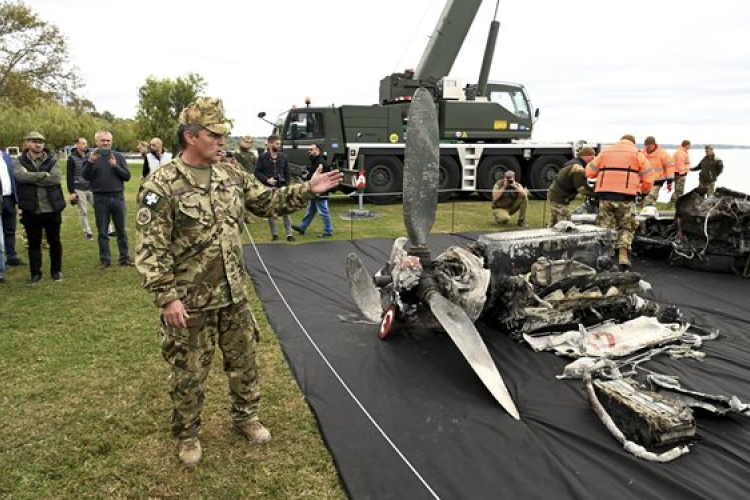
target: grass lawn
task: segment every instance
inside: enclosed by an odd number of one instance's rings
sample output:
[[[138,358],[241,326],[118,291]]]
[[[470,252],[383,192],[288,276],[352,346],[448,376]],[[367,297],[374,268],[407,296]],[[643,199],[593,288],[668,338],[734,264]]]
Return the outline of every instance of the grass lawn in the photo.
[[[294,379],[251,287],[251,304],[263,331],[258,357],[263,397],[261,415],[275,437],[267,447],[252,446],[231,432],[227,391],[218,348],[209,380],[203,430],[204,460],[194,472],[180,468],[169,428],[170,401],[167,392],[168,365],[161,359],[159,317],[149,295],[140,288],[136,270],[116,266],[99,272],[96,241],[86,241],[78,223],[77,208],[68,206],[63,213],[63,283],[50,281],[48,255],[44,256],[44,281],[32,287],[25,284],[29,268],[9,268],[6,285],[0,287],[0,420],[0,498],[168,498],[338,499],[346,497],[329,453],[322,440],[314,418]],[[350,224],[336,216],[357,206],[345,199],[331,200],[336,239],[398,236],[404,234],[400,205],[366,207],[382,214],[376,219]],[[440,205],[434,232],[495,231],[488,202],[474,198]],[[133,215],[138,182],[135,178],[127,186],[130,246],[134,247]],[[258,243],[270,241],[267,222],[257,219],[248,227]],[[532,201],[527,219],[533,228],[542,226],[544,202]],[[323,227],[318,218],[302,240],[313,240]],[[19,235],[17,246],[24,261],[29,261]],[[116,241],[110,243],[116,261]],[[139,165],[132,164],[134,173],[140,172]],[[302,213],[292,217],[298,223]]]

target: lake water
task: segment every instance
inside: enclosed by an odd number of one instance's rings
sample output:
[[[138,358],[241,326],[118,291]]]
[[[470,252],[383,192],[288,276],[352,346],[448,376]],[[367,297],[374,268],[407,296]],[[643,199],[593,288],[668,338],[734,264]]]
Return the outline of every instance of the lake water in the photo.
[[[715,148],[715,154],[724,162],[724,171],[717,181],[716,187],[724,187],[745,193],[750,194],[750,149],[723,149]],[[704,149],[701,146],[690,150],[691,167],[696,166],[705,155]],[[685,192],[687,192],[698,186],[698,180],[699,172],[690,172],[687,178]],[[667,201],[669,196],[663,187],[659,201],[663,202]],[[673,155],[676,149],[666,149]]]

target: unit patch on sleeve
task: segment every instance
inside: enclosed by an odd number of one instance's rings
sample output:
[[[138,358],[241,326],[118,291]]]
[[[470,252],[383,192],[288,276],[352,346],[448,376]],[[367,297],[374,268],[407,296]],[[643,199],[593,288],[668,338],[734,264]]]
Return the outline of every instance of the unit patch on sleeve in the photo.
[[[161,199],[159,195],[153,192],[147,192],[143,199],[143,203],[150,208],[155,209]]]
[[[140,226],[146,225],[150,223],[152,219],[152,212],[147,208],[143,207],[138,210],[136,217],[136,221]]]

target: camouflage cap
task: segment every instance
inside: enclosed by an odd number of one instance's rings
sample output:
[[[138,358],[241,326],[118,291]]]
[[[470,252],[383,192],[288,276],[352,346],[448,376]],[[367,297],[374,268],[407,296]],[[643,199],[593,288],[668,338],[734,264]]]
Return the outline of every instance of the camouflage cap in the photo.
[[[27,133],[23,140],[38,140],[45,141],[45,138],[40,132],[34,131]]]
[[[253,141],[253,137],[248,135],[249,136],[244,136],[239,139],[245,142],[249,142],[252,143]]]
[[[223,104],[221,99],[205,97],[199,97],[184,109],[180,112],[179,121],[181,125],[197,124],[202,126],[211,132],[222,135],[226,135],[230,132],[232,125],[231,121],[225,117]]]

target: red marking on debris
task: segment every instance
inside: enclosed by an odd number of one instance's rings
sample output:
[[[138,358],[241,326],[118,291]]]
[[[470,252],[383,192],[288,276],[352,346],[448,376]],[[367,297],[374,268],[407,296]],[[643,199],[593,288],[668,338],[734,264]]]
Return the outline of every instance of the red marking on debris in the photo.
[[[602,332],[600,333],[594,333],[593,337],[594,341],[594,345],[597,349],[601,349],[600,345],[604,343],[600,341],[599,343],[600,339],[604,339],[607,343],[607,347],[610,349],[614,348],[616,344],[616,340],[614,335],[610,333],[606,332]]]
[[[382,341],[387,337],[393,325],[395,317],[396,311],[396,305],[392,305],[387,308],[381,322],[379,332],[379,337]]]

